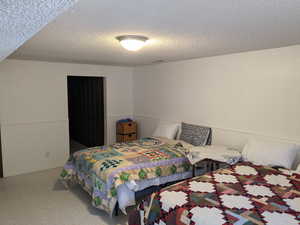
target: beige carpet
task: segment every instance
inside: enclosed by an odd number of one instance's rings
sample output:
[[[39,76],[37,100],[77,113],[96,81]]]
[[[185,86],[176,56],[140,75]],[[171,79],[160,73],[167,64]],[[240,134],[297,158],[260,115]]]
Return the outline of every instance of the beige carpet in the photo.
[[[3,225],[103,225],[108,224],[115,225],[119,224],[122,225],[126,224],[127,218],[121,212],[119,217],[111,218],[105,213],[91,206],[91,200],[88,194],[82,190],[78,185],[70,190],[67,190],[57,181],[61,168],[39,172],[0,179],[0,224]]]

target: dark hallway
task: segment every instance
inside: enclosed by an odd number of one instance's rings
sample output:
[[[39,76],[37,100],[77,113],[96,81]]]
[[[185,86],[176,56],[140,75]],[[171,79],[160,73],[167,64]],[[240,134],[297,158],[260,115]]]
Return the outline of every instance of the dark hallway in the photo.
[[[69,122],[70,144],[70,153],[77,151],[85,147],[89,147],[98,146],[104,145],[104,125],[105,121],[104,114],[104,77],[94,77],[72,76],[68,76],[68,100]]]

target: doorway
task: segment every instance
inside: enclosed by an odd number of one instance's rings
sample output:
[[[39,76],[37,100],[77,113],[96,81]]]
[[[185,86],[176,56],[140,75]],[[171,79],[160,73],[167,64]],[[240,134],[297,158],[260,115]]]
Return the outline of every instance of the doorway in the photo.
[[[69,127],[70,145],[70,154],[87,147],[101,146],[104,145],[105,135],[105,116],[104,87],[104,78],[102,77],[71,76],[67,76],[68,100]]]

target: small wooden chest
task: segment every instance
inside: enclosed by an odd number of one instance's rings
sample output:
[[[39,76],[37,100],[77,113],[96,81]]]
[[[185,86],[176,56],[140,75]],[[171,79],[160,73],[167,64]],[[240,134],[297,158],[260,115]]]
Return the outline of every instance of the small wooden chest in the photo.
[[[125,142],[132,141],[137,139],[137,123],[133,121],[131,122],[117,122],[116,127],[116,134],[117,142]]]

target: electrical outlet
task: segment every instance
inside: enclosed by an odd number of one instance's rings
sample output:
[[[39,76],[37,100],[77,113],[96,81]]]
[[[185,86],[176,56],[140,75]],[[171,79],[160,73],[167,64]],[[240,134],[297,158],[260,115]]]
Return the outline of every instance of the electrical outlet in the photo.
[[[49,158],[50,156],[50,152],[46,152],[45,155],[46,158]]]

